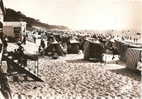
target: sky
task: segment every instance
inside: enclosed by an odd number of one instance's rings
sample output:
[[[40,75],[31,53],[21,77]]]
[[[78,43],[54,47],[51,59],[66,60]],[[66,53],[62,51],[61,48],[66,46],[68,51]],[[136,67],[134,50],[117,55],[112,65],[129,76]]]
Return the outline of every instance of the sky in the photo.
[[[4,0],[4,4],[6,8],[11,8],[21,12],[28,16],[38,19],[43,22],[50,24],[59,25],[64,25],[70,27],[68,28],[77,29],[92,29],[96,30],[97,29],[101,30],[108,29],[115,29],[119,30],[124,29],[129,29],[142,30],[142,4],[142,0]]]

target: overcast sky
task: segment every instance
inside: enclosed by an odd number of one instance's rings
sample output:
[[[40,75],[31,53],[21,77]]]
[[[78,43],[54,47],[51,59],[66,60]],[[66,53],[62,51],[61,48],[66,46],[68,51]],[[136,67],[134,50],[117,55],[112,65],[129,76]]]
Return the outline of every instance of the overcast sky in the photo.
[[[28,16],[33,17],[40,20],[41,21],[50,24],[63,25],[68,26],[72,28],[79,29],[126,29],[130,28],[131,29],[135,29],[139,30],[141,28],[142,18],[142,0],[4,0],[4,3],[7,8],[12,8],[18,11],[22,12]]]

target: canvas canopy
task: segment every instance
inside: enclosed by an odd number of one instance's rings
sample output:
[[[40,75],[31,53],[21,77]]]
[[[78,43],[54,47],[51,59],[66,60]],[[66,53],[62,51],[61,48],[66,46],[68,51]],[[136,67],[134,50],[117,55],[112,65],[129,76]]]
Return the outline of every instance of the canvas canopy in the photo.
[[[61,46],[58,42],[54,42],[50,44],[45,50],[45,54],[50,56],[51,54],[51,56],[55,53],[57,53],[58,56],[64,56],[65,54]]]
[[[78,41],[74,39],[72,40],[70,40],[68,44],[67,51],[68,53],[77,54],[79,53],[79,41]]]
[[[118,49],[120,56],[120,60],[124,62],[126,62],[127,56],[126,58],[126,54],[128,50],[128,48],[142,48],[142,44],[134,43],[130,42],[120,41],[116,40],[116,45]]]
[[[87,60],[101,61],[102,61],[102,55],[104,51],[102,44],[100,42],[94,41],[86,40],[85,44],[84,53],[84,59]]]
[[[127,49],[126,58],[126,64],[127,68],[135,70],[137,70],[138,62],[141,62],[142,64],[142,59],[141,61],[142,57],[142,48],[129,48]]]

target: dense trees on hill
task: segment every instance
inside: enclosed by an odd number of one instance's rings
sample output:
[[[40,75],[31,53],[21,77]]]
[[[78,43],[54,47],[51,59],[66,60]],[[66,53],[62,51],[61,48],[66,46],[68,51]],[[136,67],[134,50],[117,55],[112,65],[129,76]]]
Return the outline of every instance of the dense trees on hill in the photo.
[[[53,25],[49,25],[45,23],[43,23],[36,19],[29,17],[28,17],[21,12],[20,11],[16,11],[12,9],[8,8],[6,8],[6,14],[4,20],[7,21],[23,21],[27,22],[27,28],[31,28],[33,26],[37,26],[49,29],[67,29],[67,27],[63,26]]]
[[[25,19],[27,17],[19,11],[17,13],[15,10],[11,9],[7,8],[9,9],[6,9],[5,21],[20,21],[20,19]]]
[[[30,17],[28,17],[22,13],[23,12],[12,10],[14,9],[7,8],[6,10],[6,14],[4,20],[7,21],[26,21],[27,23],[27,27],[32,27],[34,25],[41,25],[44,23],[39,22],[35,19]]]

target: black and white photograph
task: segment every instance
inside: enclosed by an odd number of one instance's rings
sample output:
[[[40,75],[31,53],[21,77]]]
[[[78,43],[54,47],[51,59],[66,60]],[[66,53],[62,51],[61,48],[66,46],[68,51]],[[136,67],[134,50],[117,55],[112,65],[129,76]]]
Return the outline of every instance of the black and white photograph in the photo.
[[[142,99],[142,72],[141,74],[142,68],[142,0],[0,0],[0,99]]]

